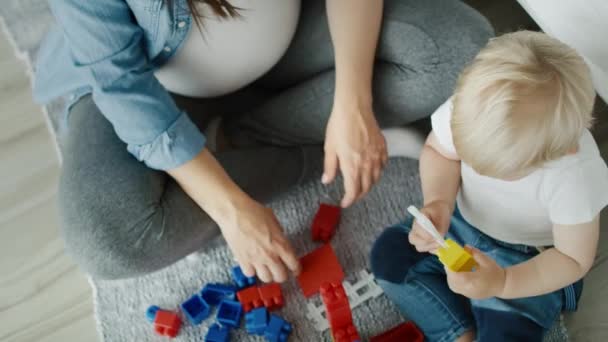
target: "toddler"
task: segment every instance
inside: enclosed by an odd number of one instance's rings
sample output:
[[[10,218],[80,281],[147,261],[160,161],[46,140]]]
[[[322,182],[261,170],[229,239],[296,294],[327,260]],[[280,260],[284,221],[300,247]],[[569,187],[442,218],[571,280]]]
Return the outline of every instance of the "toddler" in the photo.
[[[540,341],[559,316],[562,310],[574,310],[582,289],[582,278],[593,265],[599,233],[599,213],[608,203],[608,170],[589,131],[595,94],[586,63],[573,49],[542,33],[522,31],[492,39],[460,76],[454,95],[432,115],[432,129],[420,158],[420,174],[425,206],[421,210],[435,225],[440,233],[467,247],[478,264],[474,271],[455,273],[445,268],[434,255],[439,245],[410,218],[405,223],[386,229],[375,243],[371,253],[372,269],[388,297],[396,303],[401,312],[419,326],[429,341]]]

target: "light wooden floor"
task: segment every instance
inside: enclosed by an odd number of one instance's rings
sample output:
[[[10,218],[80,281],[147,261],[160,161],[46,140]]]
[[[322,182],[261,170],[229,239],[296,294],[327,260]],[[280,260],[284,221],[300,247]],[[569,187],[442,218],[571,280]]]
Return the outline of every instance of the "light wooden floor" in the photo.
[[[97,341],[93,312],[91,290],[85,277],[64,253],[62,243],[58,235],[58,223],[56,209],[56,192],[59,169],[57,158],[39,106],[34,104],[31,98],[29,80],[25,72],[25,66],[16,58],[6,37],[1,32],[0,37],[0,246],[0,341],[9,342]]]

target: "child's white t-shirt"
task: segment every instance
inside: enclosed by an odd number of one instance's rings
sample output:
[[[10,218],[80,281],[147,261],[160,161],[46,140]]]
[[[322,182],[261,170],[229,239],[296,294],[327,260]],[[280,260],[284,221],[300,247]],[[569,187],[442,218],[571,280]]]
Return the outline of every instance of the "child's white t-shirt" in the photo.
[[[471,224],[487,235],[505,242],[535,246],[546,246],[553,245],[552,228],[554,224],[572,225],[590,222],[608,203],[608,169],[590,132],[586,129],[580,140],[578,152],[550,162],[527,176],[516,181],[506,181],[480,175],[462,161],[461,166],[461,186],[457,199],[458,207],[463,217]],[[431,118],[434,133],[442,147],[447,151],[458,155],[453,142],[451,127],[452,103],[450,99],[435,111]]]

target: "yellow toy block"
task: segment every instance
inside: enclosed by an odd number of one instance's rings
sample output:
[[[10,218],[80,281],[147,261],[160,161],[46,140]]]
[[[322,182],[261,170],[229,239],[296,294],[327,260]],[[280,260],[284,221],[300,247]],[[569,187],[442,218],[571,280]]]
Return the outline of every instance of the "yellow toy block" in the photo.
[[[471,254],[468,252],[456,242],[450,239],[445,240],[447,247],[443,247],[438,249],[437,253],[440,261],[447,267],[451,270],[455,272],[471,272],[477,264]]]

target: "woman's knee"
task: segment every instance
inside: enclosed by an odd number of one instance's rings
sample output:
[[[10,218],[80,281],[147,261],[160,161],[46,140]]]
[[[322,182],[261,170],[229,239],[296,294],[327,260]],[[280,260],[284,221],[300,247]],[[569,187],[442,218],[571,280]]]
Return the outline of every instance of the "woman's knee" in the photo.
[[[409,0],[391,0],[385,2],[383,32],[394,33],[385,41],[381,41],[380,47],[387,44],[394,46],[390,49],[396,49],[401,45],[405,53],[395,57],[405,58],[406,65],[408,56],[417,53],[435,54],[434,59],[424,55],[418,62],[432,65],[453,62],[461,67],[473,57],[487,42],[494,35],[494,31],[488,20],[480,13],[463,2],[454,0],[429,0],[425,1]],[[410,45],[420,44],[425,43],[421,46],[426,52]],[[399,59],[392,61],[398,63]]]
[[[409,0],[392,0],[386,2],[383,30],[379,46],[379,58],[401,68],[404,77],[413,77],[441,103],[451,94],[457,78],[460,73],[494,34],[494,30],[486,18],[474,9],[461,1],[449,0],[429,0],[425,1]]]
[[[81,195],[78,190],[62,181],[60,185],[59,198],[62,233],[67,252],[85,272],[96,278],[105,279],[126,278],[151,272],[157,267],[153,266],[154,250],[148,240],[156,233],[155,226],[163,224],[163,211],[152,207],[142,212],[131,212],[129,216],[117,206],[113,206],[112,202],[96,201]],[[130,216],[128,220],[123,218]]]
[[[376,278],[386,281],[396,283],[403,281],[410,268],[416,263],[419,258],[418,254],[408,241],[408,231],[406,227],[401,225],[386,228],[374,243],[370,255],[371,268]]]
[[[402,125],[428,116],[452,94],[458,76],[464,68],[493,35],[493,29],[485,18],[479,13],[460,1],[452,0],[390,0],[385,2],[384,19],[377,52],[378,63],[375,69],[374,90],[376,111],[379,116],[379,121],[385,126]]]

